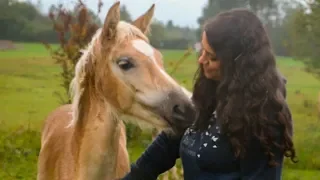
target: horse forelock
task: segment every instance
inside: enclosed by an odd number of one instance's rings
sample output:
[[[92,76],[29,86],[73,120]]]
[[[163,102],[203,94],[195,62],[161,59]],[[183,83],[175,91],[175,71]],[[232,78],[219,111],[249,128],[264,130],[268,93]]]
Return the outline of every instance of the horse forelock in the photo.
[[[100,27],[93,36],[91,41],[88,45],[86,49],[81,50],[82,54],[75,67],[75,75],[70,84],[70,93],[72,100],[72,121],[68,127],[74,125],[78,121],[80,112],[79,111],[79,107],[81,103],[81,97],[85,89],[84,83],[87,79],[87,73],[86,68],[89,64],[95,68],[100,65],[92,65],[97,61],[104,60],[100,58],[105,58],[100,54],[102,49],[100,41],[102,37],[101,36],[102,30]],[[127,42],[134,38],[139,38],[149,43],[149,40],[145,34],[141,32],[138,28],[131,24],[123,21],[120,21],[117,26],[117,30],[115,44],[109,46],[116,47],[120,44]],[[109,54],[112,52],[104,52],[104,54]],[[113,57],[109,57],[109,59]]]

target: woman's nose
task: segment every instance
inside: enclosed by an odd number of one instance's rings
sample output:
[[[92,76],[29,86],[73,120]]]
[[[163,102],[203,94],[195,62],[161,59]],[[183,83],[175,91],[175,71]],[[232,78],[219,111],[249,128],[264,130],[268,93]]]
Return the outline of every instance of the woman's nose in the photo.
[[[204,64],[205,63],[205,59],[203,54],[201,54],[201,55],[198,59],[198,63],[200,64]]]

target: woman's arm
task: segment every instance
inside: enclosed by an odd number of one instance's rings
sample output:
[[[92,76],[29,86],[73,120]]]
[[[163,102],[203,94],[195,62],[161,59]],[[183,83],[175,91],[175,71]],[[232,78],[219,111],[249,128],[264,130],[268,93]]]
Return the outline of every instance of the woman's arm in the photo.
[[[135,163],[131,165],[131,171],[121,180],[156,180],[159,175],[164,172],[172,168],[175,164],[176,160],[179,156],[179,149],[180,141],[181,137],[168,136],[165,132],[161,132],[152,143]]]

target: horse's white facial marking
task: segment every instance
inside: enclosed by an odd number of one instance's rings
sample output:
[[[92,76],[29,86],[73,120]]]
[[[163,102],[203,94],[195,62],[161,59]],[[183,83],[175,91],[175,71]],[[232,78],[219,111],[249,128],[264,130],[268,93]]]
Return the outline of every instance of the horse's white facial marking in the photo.
[[[134,40],[132,42],[133,47],[140,52],[150,58],[150,59],[155,61],[154,52],[153,48],[147,43],[145,41],[138,39]]]
[[[158,67],[160,71],[165,77],[169,81],[174,84],[176,84],[176,82],[161,68],[160,67],[157,63],[154,55],[154,51],[152,47],[149,44],[142,40],[138,39],[134,40],[132,42],[133,47],[140,52],[150,58],[153,62]]]

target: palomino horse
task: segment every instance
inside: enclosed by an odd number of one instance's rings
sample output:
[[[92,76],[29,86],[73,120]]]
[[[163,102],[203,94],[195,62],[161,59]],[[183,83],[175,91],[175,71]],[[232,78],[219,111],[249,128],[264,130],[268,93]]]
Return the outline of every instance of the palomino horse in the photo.
[[[55,110],[47,117],[42,131],[41,146],[38,162],[38,180],[111,180],[122,177],[129,171],[129,159],[126,147],[126,138],[124,126],[120,118],[123,115],[129,115],[140,121],[144,121],[156,127],[176,131],[183,129],[191,123],[183,118],[171,118],[175,117],[185,117],[193,115],[194,109],[189,97],[184,89],[164,71],[161,64],[162,60],[161,53],[150,45],[146,35],[154,13],[154,4],[150,9],[131,24],[120,20],[120,12],[119,8],[120,2],[116,2],[109,10],[105,19],[103,27],[97,31],[90,43],[75,67],[75,76],[71,84],[71,89],[73,97],[72,106],[65,105]]]

